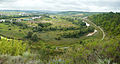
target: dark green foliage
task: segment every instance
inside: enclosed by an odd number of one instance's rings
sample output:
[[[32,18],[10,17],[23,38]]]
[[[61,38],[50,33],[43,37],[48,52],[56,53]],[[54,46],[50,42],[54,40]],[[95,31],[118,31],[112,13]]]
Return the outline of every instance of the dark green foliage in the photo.
[[[46,31],[54,31],[61,30],[65,31],[70,30],[78,30],[83,28],[81,27],[77,27],[79,28],[74,27],[70,26],[72,27],[63,27],[59,26],[53,27],[46,27],[48,26],[44,27],[38,26],[37,27],[33,27],[33,31],[35,32]],[[44,25],[44,24],[43,23],[43,25]]]
[[[61,40],[61,37],[59,36],[54,39],[58,40]]]
[[[35,33],[34,33],[31,38],[32,42],[33,40],[34,42],[39,40],[38,35]]]
[[[90,21],[91,20],[99,26],[102,26],[100,27],[104,28],[105,31],[110,35],[114,35],[115,36],[119,34],[120,34],[120,13],[116,13],[110,12],[111,13],[107,13],[95,15],[89,17]]]
[[[29,31],[26,37],[28,38],[31,38],[33,34],[33,32],[30,31],[30,33]]]
[[[43,27],[47,27],[53,24],[49,23],[39,23],[38,26]]]
[[[7,29],[10,30],[11,30],[11,28]]]
[[[44,29],[40,26],[36,27],[33,27],[33,32],[42,31]]]
[[[64,32],[63,34],[59,34],[63,37],[68,38],[79,38],[79,37],[91,32],[94,32],[94,28],[92,27],[87,27],[89,28],[80,29],[79,31],[69,32]]]
[[[25,24],[20,22],[13,22],[12,24],[19,26],[21,26],[22,29],[25,29],[29,27]]]
[[[29,31],[26,37],[27,38],[35,42],[37,42],[39,39],[38,35],[36,33]]]

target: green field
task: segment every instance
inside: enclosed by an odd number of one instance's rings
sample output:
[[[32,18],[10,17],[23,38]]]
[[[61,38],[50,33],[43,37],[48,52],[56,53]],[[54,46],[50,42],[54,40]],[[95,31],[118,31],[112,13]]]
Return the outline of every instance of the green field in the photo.
[[[0,23],[0,34],[6,37],[18,39],[20,39],[24,38],[29,30],[30,29],[22,29],[18,26],[14,26],[7,23]]]

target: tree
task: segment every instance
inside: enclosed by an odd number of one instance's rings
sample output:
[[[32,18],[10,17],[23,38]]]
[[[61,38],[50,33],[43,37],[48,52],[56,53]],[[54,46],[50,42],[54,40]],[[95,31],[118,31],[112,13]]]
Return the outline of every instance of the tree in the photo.
[[[31,38],[33,34],[33,32],[29,31],[27,35],[27,38]]]
[[[59,36],[54,39],[58,40],[61,40],[61,37]]]
[[[37,25],[43,27],[47,27],[53,24],[50,23],[40,23]]]
[[[35,33],[34,33],[31,38],[31,40],[35,42],[39,40],[38,35]]]

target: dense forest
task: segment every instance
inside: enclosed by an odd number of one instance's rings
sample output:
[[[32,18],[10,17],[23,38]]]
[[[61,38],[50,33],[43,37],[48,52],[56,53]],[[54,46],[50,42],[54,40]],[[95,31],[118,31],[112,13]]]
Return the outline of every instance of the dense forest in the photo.
[[[107,13],[94,15],[88,18],[91,20],[96,24],[99,26],[100,26],[109,34],[107,35],[111,35],[116,36],[120,34],[120,13],[116,13],[110,12],[111,13]]]

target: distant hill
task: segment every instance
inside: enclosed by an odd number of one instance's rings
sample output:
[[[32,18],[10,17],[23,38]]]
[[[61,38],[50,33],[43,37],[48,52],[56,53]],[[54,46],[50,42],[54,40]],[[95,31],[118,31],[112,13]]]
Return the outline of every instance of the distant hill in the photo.
[[[60,11],[62,12],[58,12],[57,14],[62,15],[82,15],[83,14],[85,16],[96,14],[102,13],[104,12],[90,12],[78,11]]]
[[[28,13],[41,14],[53,14],[66,15],[70,15],[83,14],[90,14],[103,13],[101,12],[90,12],[78,11],[55,11],[43,10],[0,10],[0,12],[23,12]]]
[[[58,13],[58,11],[54,11],[42,10],[0,10],[0,12],[23,12],[28,13],[41,14],[54,14]]]

